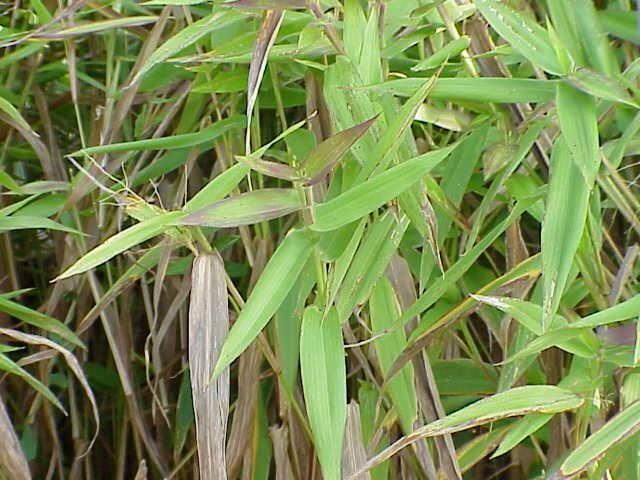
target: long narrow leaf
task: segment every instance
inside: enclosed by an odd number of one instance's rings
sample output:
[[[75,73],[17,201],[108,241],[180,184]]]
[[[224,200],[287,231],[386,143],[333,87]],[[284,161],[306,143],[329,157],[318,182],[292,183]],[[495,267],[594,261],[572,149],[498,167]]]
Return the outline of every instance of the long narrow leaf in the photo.
[[[346,399],[346,373],[342,330],[335,311],[331,310],[324,319],[321,311],[315,307],[310,307],[305,310],[303,320],[300,347],[301,372],[305,399],[311,427],[316,444],[316,448],[324,478],[328,480],[340,480],[343,437],[345,429],[347,404]]]
[[[311,253],[314,241],[305,230],[297,230],[288,234],[269,261],[259,279],[239,316],[230,331],[220,353],[213,375],[214,379],[218,377],[227,366],[240,355],[266,325],[282,303],[297,279]]]

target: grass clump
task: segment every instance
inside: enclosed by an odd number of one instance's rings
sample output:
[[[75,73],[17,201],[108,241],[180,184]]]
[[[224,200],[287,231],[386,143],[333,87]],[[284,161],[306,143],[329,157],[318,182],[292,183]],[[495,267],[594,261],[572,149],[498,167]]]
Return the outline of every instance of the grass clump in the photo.
[[[229,1],[80,2],[67,5],[34,0],[6,5],[0,24],[0,369],[0,478],[340,479],[581,478],[640,479],[640,366],[638,271],[638,135],[640,125],[636,18],[628,0],[553,0]]]

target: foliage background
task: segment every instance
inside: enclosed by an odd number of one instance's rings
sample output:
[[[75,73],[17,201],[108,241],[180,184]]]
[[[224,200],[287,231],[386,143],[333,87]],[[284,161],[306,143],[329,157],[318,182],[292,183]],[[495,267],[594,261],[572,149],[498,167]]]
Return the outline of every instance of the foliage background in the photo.
[[[279,478],[431,478],[640,478],[640,383],[638,334],[638,130],[639,34],[633,2],[626,0],[404,0],[370,1],[238,0],[222,4],[195,0],[107,1],[17,0],[0,5],[0,359],[0,475],[10,479]]]

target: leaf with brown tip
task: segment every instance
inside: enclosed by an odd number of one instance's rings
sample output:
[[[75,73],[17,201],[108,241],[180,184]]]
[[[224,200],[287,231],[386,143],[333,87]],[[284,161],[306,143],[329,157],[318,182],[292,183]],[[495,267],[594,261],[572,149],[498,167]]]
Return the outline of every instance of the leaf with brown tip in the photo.
[[[303,163],[303,169],[308,179],[305,183],[311,185],[318,182],[327,175],[340,160],[348,151],[355,142],[365,134],[374,122],[378,119],[379,115],[377,115],[366,121],[337,133],[321,143],[312,151]]]
[[[263,160],[250,155],[246,156],[236,156],[236,159],[240,162],[249,166],[254,170],[264,175],[289,181],[295,181],[300,179],[300,175],[298,174],[297,170],[290,166],[282,163]]]

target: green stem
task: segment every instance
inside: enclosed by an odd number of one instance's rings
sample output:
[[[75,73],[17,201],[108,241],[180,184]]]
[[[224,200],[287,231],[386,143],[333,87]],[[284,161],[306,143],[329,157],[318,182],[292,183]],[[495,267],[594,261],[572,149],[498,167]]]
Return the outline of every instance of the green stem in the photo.
[[[194,238],[202,250],[207,254],[213,253],[213,249],[200,228],[196,226],[190,228],[192,234]]]

